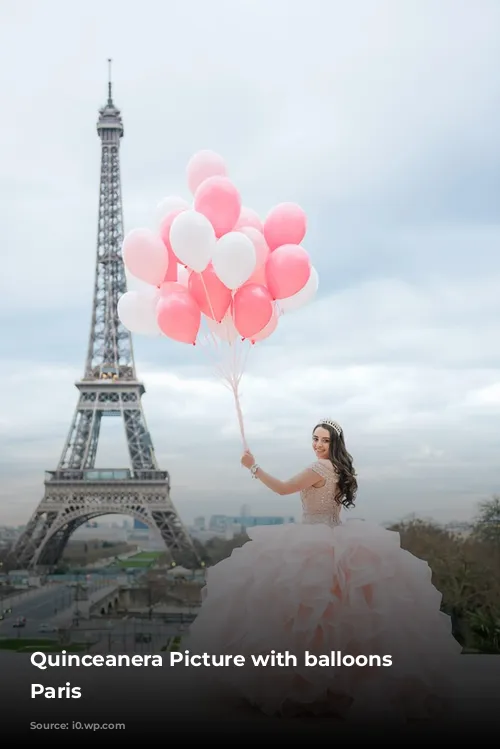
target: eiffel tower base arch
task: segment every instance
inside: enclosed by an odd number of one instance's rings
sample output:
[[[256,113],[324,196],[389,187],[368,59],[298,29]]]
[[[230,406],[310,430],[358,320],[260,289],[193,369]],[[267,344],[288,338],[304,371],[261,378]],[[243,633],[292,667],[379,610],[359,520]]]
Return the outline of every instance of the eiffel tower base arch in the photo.
[[[125,469],[121,471],[113,470],[74,472],[77,476],[70,478],[71,472],[54,471],[45,484],[45,496],[35,511],[14,549],[15,565],[20,569],[53,569],[60,561],[70,538],[81,526],[94,519],[107,515],[124,515],[138,520],[160,535],[165,545],[165,551],[173,561],[175,551],[182,551],[192,557],[193,566],[200,566],[200,561],[196,553],[191,539],[181,523],[170,499],[169,485],[164,476],[166,472],[147,472],[148,479],[133,479],[133,473]],[[151,473],[163,474],[155,480]],[[89,475],[98,477],[92,480]]]

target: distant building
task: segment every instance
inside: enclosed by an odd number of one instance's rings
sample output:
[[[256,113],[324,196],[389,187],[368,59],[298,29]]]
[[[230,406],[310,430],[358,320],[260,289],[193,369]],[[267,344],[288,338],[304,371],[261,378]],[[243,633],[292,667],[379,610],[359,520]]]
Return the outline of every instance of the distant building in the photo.
[[[260,516],[244,515],[238,516],[212,515],[209,524],[209,530],[219,534],[227,535],[229,532],[238,533],[242,533],[248,528],[259,526],[282,525],[296,522],[294,516]]]
[[[206,529],[206,518],[201,516],[194,519],[193,529],[197,531],[205,531]]]
[[[292,516],[258,516],[244,515],[239,517],[235,517],[230,519],[233,525],[239,525],[243,528],[241,529],[258,526],[281,525],[294,523],[296,519]]]
[[[212,515],[209,522],[208,530],[218,533],[224,534],[226,530],[228,523],[228,519],[226,515]]]
[[[134,522],[133,526],[134,530],[149,530],[148,525],[134,518]]]

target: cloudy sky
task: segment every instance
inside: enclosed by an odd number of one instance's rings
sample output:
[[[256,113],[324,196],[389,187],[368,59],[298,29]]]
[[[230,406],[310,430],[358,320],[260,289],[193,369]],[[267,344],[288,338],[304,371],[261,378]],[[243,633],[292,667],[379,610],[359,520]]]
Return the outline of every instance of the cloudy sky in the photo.
[[[56,467],[78,397],[73,383],[83,374],[93,284],[100,145],[95,128],[97,112],[106,100],[107,57],[114,57],[114,98],[124,118],[121,162],[126,230],[151,223],[157,201],[170,193],[188,197],[184,168],[192,153],[207,147],[223,153],[244,200],[263,215],[279,201],[297,201],[308,211],[309,229],[305,244],[321,279],[316,302],[286,318],[270,341],[251,351],[243,384],[243,404],[249,442],[261,466],[284,479],[310,460],[310,430],[322,415],[341,421],[361,479],[356,516],[387,522],[414,513],[444,522],[473,516],[477,502],[500,490],[500,5],[497,1],[429,0],[217,0],[69,3],[4,0],[0,10],[0,82],[4,104],[0,121],[0,181],[2,245],[0,284],[0,381],[3,393],[0,414],[0,523],[25,523],[43,494],[43,471]],[[299,513],[299,499],[273,496],[239,467],[241,446],[230,394],[208,370],[201,350],[166,341],[134,340],[138,372],[148,388],[143,402],[161,466],[171,470],[174,500],[184,520],[214,512],[236,512],[244,501],[257,513]],[[128,464],[121,425],[106,422],[97,464],[119,467]]]

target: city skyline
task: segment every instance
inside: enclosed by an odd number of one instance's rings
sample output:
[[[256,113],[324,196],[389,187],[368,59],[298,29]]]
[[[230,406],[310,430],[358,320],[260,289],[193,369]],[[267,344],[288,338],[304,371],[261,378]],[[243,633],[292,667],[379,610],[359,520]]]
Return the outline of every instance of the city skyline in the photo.
[[[243,407],[250,446],[265,469],[285,479],[310,460],[309,436],[315,421],[326,415],[341,422],[359,474],[360,488],[356,515],[384,522],[414,513],[441,521],[464,520],[499,487],[500,356],[494,344],[500,332],[498,199],[500,156],[495,124],[500,113],[491,72],[499,58],[500,9],[484,1],[482,14],[444,1],[439,8],[423,2],[419,12],[384,3],[367,33],[359,13],[332,2],[330,28],[314,28],[323,43],[310,45],[306,34],[321,5],[312,2],[306,19],[298,2],[288,4],[287,37],[278,36],[283,60],[271,57],[280,19],[257,2],[244,10],[246,27],[263,35],[259,60],[239,58],[234,72],[229,64],[243,40],[225,39],[219,28],[209,48],[198,24],[190,28],[185,8],[156,11],[174,18],[193,44],[181,74],[167,76],[185,48],[171,37],[169,50],[139,40],[132,55],[126,45],[135,21],[123,10],[111,43],[105,32],[116,21],[110,6],[102,11],[102,28],[92,28],[92,7],[81,9],[69,40],[35,7],[27,28],[21,58],[14,14],[1,10],[3,55],[14,61],[1,70],[11,115],[2,122],[3,141],[13,146],[4,158],[1,182],[7,255],[0,283],[0,320],[4,333],[0,372],[5,398],[0,424],[0,524],[24,525],[43,495],[44,471],[56,467],[78,395],[73,383],[82,376],[90,321],[95,252],[100,145],[94,129],[98,110],[106,101],[107,57],[114,56],[114,99],[123,114],[122,179],[126,230],[153,222],[156,203],[169,193],[188,197],[183,168],[191,153],[206,147],[222,152],[247,203],[264,215],[274,204],[291,199],[302,204],[310,217],[306,244],[320,275],[320,291],[314,304],[286,318],[271,341],[252,350],[243,384]],[[199,515],[228,514],[248,502],[256,514],[300,516],[300,499],[273,496],[239,467],[241,447],[231,396],[211,374],[200,352],[168,341],[134,339],[138,376],[146,385],[144,408],[161,468],[171,471],[173,501],[185,523]],[[104,424],[98,466],[125,467],[128,462],[124,434]],[[75,24],[65,7],[54,2],[60,24]],[[297,60],[292,51],[301,41],[309,53]],[[89,33],[96,37],[91,49],[83,43]],[[453,12],[454,36],[445,35]],[[377,31],[386,35],[379,48]]]

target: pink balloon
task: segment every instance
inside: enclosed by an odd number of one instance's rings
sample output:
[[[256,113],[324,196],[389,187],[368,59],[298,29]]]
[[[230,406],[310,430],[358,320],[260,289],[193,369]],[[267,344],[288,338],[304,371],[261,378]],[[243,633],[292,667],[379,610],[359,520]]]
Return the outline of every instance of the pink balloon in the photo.
[[[156,309],[158,326],[163,333],[168,337],[178,342],[195,345],[201,322],[201,312],[196,302],[185,288],[182,293],[175,290],[171,290],[161,296]]]
[[[165,276],[164,281],[171,282],[176,282],[178,279],[178,265],[177,260],[173,252],[167,250],[169,257],[169,264]]]
[[[219,176],[215,176],[204,181],[198,188],[195,194],[194,209],[205,216],[211,223],[218,238],[231,231],[238,220],[241,207],[241,199],[238,191],[229,179]]]
[[[256,229],[263,234],[264,229],[263,224],[257,212],[250,208],[242,207],[239,218],[234,228],[235,231],[240,231],[241,229],[251,227]]]
[[[252,242],[254,246],[256,255],[256,269],[263,267],[266,263],[270,253],[270,251],[266,241],[262,233],[253,227],[241,228],[240,233],[245,234]]]
[[[186,288],[188,287],[189,278],[192,272],[194,272],[189,269],[184,265],[177,263],[177,280],[179,284]]]
[[[190,276],[188,284],[189,291],[197,303],[202,313],[217,322],[221,322],[225,315],[231,303],[232,297],[232,292],[220,280],[216,274],[211,263],[202,273],[192,272]]]
[[[282,203],[271,210],[264,223],[264,235],[271,252],[283,245],[288,244],[299,245],[303,240],[306,234],[307,220],[306,214],[301,207],[293,203]]]
[[[235,294],[233,299],[232,312],[234,324],[239,334],[245,339],[251,339],[266,327],[272,317],[274,308],[273,301],[269,292],[265,287],[257,284],[243,285]]]
[[[125,237],[122,249],[123,259],[126,267],[135,278],[155,286],[159,285],[163,280],[168,269],[169,257],[159,236],[148,229],[134,229]]]
[[[164,281],[160,286],[160,292],[161,296],[167,295],[173,292],[181,294],[184,293],[189,293],[187,288],[180,283],[176,281],[177,282]]]
[[[273,299],[283,299],[292,296],[302,289],[309,279],[311,271],[311,262],[308,254],[305,249],[297,245],[288,244],[279,247],[270,254],[266,267],[267,286]]]
[[[251,343],[254,344],[267,338],[276,330],[278,323],[279,316],[275,306],[273,309],[273,313],[270,320],[266,326],[259,332],[251,338]]]
[[[187,178],[189,189],[193,195],[200,185],[207,179],[216,176],[227,177],[227,169],[223,158],[215,152],[210,150],[204,150],[195,154],[190,160],[187,167]]]
[[[175,282],[178,280],[178,267],[177,269],[178,259],[173,250],[170,240],[170,231],[173,221],[179,214],[184,212],[188,208],[179,208],[170,212],[162,221],[160,225],[160,235],[168,253],[169,263],[164,280]]]
[[[176,217],[188,209],[181,208],[173,211],[166,216],[161,223],[159,231],[162,240],[169,253],[169,260],[172,255],[175,259],[175,262],[179,262],[174,253],[170,240],[170,232],[172,224]]]
[[[248,280],[245,285],[254,284],[262,285],[267,288],[267,281],[265,265],[255,270],[251,277]]]

